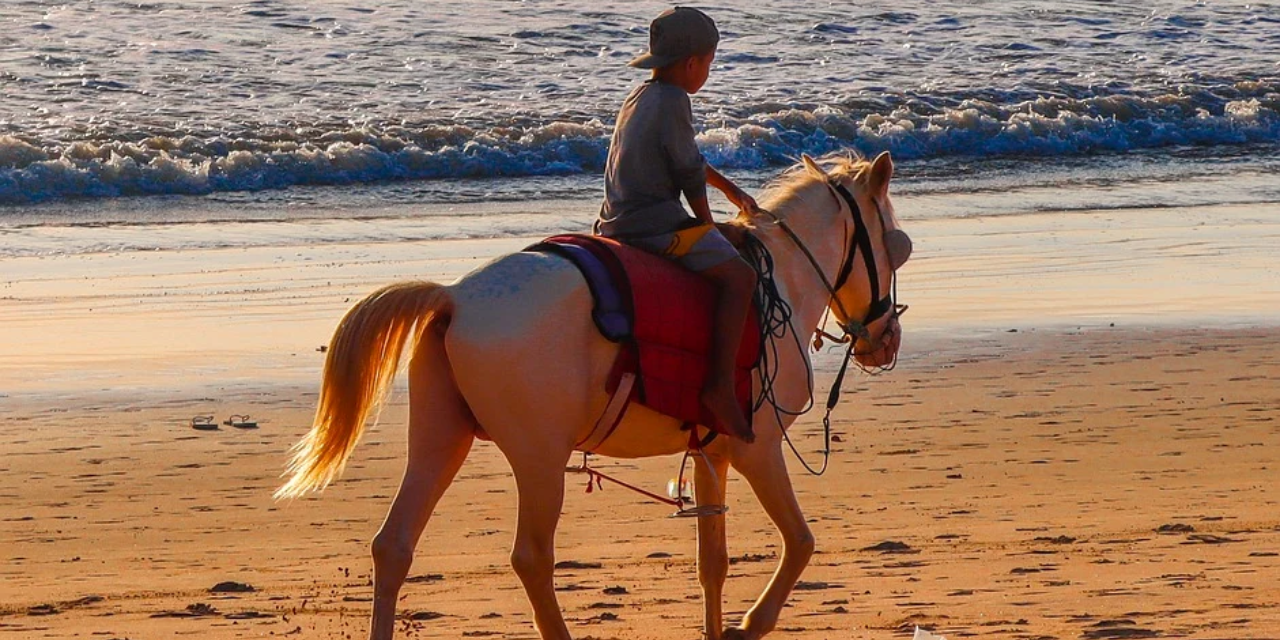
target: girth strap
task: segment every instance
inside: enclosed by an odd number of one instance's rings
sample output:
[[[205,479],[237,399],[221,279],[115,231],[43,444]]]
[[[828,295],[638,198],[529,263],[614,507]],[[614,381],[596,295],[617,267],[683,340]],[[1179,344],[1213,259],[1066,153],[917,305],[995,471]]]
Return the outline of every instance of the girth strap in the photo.
[[[575,445],[575,450],[586,452],[593,452],[607,440],[614,432],[623,418],[635,394],[637,377],[635,373],[628,372],[622,374],[617,388],[607,404],[605,409],[587,436]]]

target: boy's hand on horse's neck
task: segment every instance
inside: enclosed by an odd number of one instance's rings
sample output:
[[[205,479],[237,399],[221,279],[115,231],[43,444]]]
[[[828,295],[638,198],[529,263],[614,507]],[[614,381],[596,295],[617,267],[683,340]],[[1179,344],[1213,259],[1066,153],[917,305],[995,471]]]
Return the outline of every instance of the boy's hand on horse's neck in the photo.
[[[740,210],[749,214],[757,212],[758,206],[753,198],[708,164],[706,168],[707,184],[723,192],[727,199]],[[708,200],[705,196],[689,200],[689,206],[695,216],[705,224],[714,224]]]
[[[706,172],[708,185],[720,190],[732,204],[740,210],[749,214],[754,214],[758,209],[758,205],[752,197],[709,164],[706,165]],[[711,222],[707,218],[705,222]]]

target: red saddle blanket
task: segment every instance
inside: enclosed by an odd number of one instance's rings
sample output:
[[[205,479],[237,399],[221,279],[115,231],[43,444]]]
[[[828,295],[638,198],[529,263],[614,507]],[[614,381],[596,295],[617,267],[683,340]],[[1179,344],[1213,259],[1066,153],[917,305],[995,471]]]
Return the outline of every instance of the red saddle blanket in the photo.
[[[607,382],[606,392],[614,393],[624,373],[634,373],[637,377],[633,400],[666,415],[724,432],[718,420],[702,407],[699,398],[708,370],[716,293],[711,282],[667,259],[603,237],[571,234],[548,238],[538,249],[553,245],[567,245],[584,249],[602,263],[603,269],[583,266],[583,251],[555,252],[570,258],[583,272],[592,288],[597,324],[607,336],[624,345]],[[748,314],[736,361],[735,388],[745,415],[750,419],[752,402],[752,374],[760,355],[761,336],[755,307]],[[610,336],[600,318],[611,310],[600,308],[609,298],[609,292],[600,290],[605,279],[610,280],[623,304],[621,312],[630,318],[629,335]]]

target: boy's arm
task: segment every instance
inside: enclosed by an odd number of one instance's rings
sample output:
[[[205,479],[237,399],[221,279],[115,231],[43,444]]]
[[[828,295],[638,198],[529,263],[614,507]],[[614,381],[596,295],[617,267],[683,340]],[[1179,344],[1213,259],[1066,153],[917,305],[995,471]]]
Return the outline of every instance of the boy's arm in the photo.
[[[753,198],[738,187],[708,164],[706,164],[707,183],[724,192],[727,198],[742,210],[752,214],[758,213],[758,207]],[[714,224],[729,241],[736,247],[741,245],[743,228],[726,223],[714,223],[707,198],[704,191],[701,197],[690,198],[686,197],[693,212],[697,218],[705,224]]]
[[[708,200],[704,192],[700,197],[690,198],[686,196],[693,214],[704,224],[714,224]]]
[[[758,206],[754,199],[730,180],[716,170],[708,163],[706,167],[706,174],[707,184],[723,192],[727,199],[741,210],[750,214],[757,213]],[[706,222],[710,222],[710,212],[708,207],[707,213],[708,217],[704,219],[696,210],[696,205],[692,201],[689,205],[695,209],[695,213]],[[705,197],[702,202],[705,206]]]

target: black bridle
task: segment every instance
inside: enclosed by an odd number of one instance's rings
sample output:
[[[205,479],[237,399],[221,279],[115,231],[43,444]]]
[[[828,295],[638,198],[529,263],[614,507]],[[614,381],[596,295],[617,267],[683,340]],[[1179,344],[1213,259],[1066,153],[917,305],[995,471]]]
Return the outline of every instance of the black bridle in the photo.
[[[822,475],[827,468],[830,452],[831,431],[830,416],[838,401],[849,362],[858,354],[854,350],[858,338],[873,342],[866,326],[890,313],[896,318],[906,311],[907,306],[895,304],[896,290],[896,270],[891,273],[891,286],[882,298],[881,294],[878,273],[869,231],[856,200],[846,187],[837,180],[827,177],[826,185],[836,197],[838,207],[842,200],[848,207],[854,226],[854,234],[850,247],[843,258],[834,285],[830,281],[812,253],[784,220],[766,212],[789,237],[807,258],[829,293],[828,310],[833,302],[841,315],[837,322],[843,333],[843,337],[832,336],[818,328],[818,334],[848,345],[839,370],[828,395],[823,419],[824,433],[823,462],[818,469],[812,468],[796,449],[785,429],[782,435],[802,465],[812,475]],[[838,291],[848,282],[857,253],[862,254],[870,283],[872,303],[860,322],[853,319],[839,298]],[[873,197],[872,201],[884,227],[883,211]],[[778,407],[775,401],[775,412],[796,415],[805,411],[793,412]],[[879,344],[873,344],[871,354],[883,347]],[[896,362],[880,368],[890,370]],[[810,383],[810,403],[812,403],[812,377]],[[820,339],[814,347],[820,347]]]
[[[854,256],[858,253],[862,254],[870,285],[872,303],[866,315],[861,322],[863,328],[895,308],[894,301],[893,288],[882,297],[880,296],[878,271],[868,229],[856,200],[844,185],[835,180],[828,180],[827,185],[848,206],[854,225],[853,251],[849,252],[841,267],[831,293],[832,297],[839,303],[837,293],[847,281],[852,272]],[[873,199],[874,204],[883,226],[883,214],[878,203]],[[841,309],[847,322],[853,320]],[[896,283],[896,273],[890,279]]]
[[[892,311],[897,316],[906,311],[906,305],[895,305],[896,273],[892,274],[890,289],[881,297],[878,270],[868,228],[856,199],[843,184],[836,180],[828,178],[826,184],[836,198],[838,207],[841,201],[848,207],[854,226],[854,232],[851,247],[844,256],[834,284],[828,278],[816,259],[803,242],[782,219],[774,217],[775,221],[801,250],[808,260],[829,293],[829,306],[833,301],[841,316],[837,322],[845,336],[838,338],[819,330],[819,333],[839,343],[851,341],[854,336],[871,342],[867,326]],[[846,310],[837,293],[847,282],[852,273],[855,258],[860,253],[869,278],[872,302],[864,317],[859,322]],[[883,224],[883,214],[878,202],[872,201]]]

